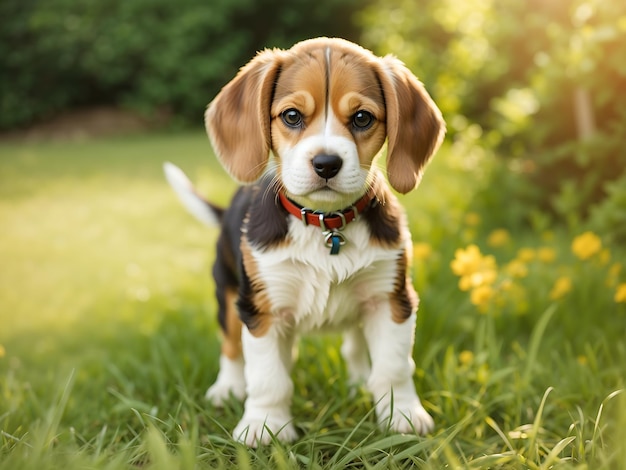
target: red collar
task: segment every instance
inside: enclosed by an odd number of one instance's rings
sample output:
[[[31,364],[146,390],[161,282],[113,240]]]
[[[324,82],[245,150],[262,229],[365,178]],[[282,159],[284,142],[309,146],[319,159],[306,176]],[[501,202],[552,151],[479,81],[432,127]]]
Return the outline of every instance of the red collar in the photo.
[[[343,230],[347,224],[357,219],[359,214],[367,210],[375,199],[373,192],[371,189],[366,192],[364,196],[349,207],[343,210],[325,213],[302,207],[289,199],[282,191],[278,194],[283,207],[292,215],[302,220],[305,225],[311,225],[321,227],[324,232],[332,230]]]

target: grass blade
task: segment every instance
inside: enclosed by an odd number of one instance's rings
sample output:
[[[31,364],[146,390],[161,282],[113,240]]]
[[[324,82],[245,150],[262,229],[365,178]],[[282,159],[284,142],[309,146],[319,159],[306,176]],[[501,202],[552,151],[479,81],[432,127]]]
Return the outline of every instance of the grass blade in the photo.
[[[534,461],[535,457],[536,447],[536,443],[542,421],[544,408],[549,394],[554,390],[553,387],[549,387],[546,391],[543,396],[533,424],[529,433],[528,452],[528,460]]]
[[[557,304],[555,303],[548,307],[544,313],[542,314],[533,331],[530,339],[528,353],[526,360],[526,365],[522,377],[522,383],[528,385],[531,381],[531,377],[535,363],[536,365],[540,345],[546,331],[547,325],[554,314],[557,310]]]
[[[539,468],[542,470],[546,470],[550,468],[555,461],[559,460],[558,457],[562,450],[575,440],[576,438],[574,435],[569,437],[565,438],[558,442],[549,453],[544,461]]]

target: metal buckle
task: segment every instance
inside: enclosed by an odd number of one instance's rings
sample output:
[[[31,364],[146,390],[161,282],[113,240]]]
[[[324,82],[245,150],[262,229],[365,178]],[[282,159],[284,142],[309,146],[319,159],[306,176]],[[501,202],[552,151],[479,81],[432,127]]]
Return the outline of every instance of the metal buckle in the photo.
[[[326,246],[331,247],[332,245],[332,237],[338,237],[340,241],[340,245],[343,246],[345,245],[347,241],[345,237],[341,232],[335,231],[326,231],[328,232],[324,232],[324,241],[326,245]]]
[[[308,224],[307,218],[306,216],[310,211],[310,210],[305,208],[301,208],[300,212],[301,214],[301,219],[305,226],[309,225]]]
[[[354,214],[354,218],[353,219],[354,221],[358,220],[359,214],[359,212],[355,204],[350,207]]]
[[[340,247],[346,245],[346,240],[344,236],[341,232],[335,231],[327,231],[329,232],[324,232],[325,238],[324,240],[327,247],[330,248],[330,255],[338,255],[340,251]]]
[[[319,219],[320,225],[322,232],[327,232],[328,230],[325,224],[325,218],[336,216],[340,217],[342,223],[341,227],[336,228],[331,230],[336,231],[340,231],[345,228],[347,224],[345,216],[342,212],[332,212],[327,214],[321,213],[319,215]],[[345,238],[344,241],[345,244]]]

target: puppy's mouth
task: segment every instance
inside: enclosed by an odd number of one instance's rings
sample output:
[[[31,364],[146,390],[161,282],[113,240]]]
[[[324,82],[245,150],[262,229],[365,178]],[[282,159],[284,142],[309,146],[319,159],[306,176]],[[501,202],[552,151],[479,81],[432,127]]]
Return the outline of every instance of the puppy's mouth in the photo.
[[[297,195],[287,194],[288,197],[304,207],[314,210],[324,212],[330,212],[344,209],[353,203],[353,201],[359,198],[363,194],[347,193],[339,191],[328,184],[323,184],[317,188],[302,195]]]

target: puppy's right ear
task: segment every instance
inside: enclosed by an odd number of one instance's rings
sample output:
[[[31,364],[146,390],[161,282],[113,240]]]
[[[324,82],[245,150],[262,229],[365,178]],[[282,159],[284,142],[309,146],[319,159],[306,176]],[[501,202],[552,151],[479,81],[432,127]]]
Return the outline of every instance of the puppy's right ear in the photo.
[[[209,105],[205,114],[205,125],[215,151],[220,161],[233,178],[242,183],[252,183],[262,175],[268,162],[271,144],[270,129],[270,107],[275,84],[282,62],[281,50],[265,50],[259,54],[240,70],[236,77],[226,85]]]

